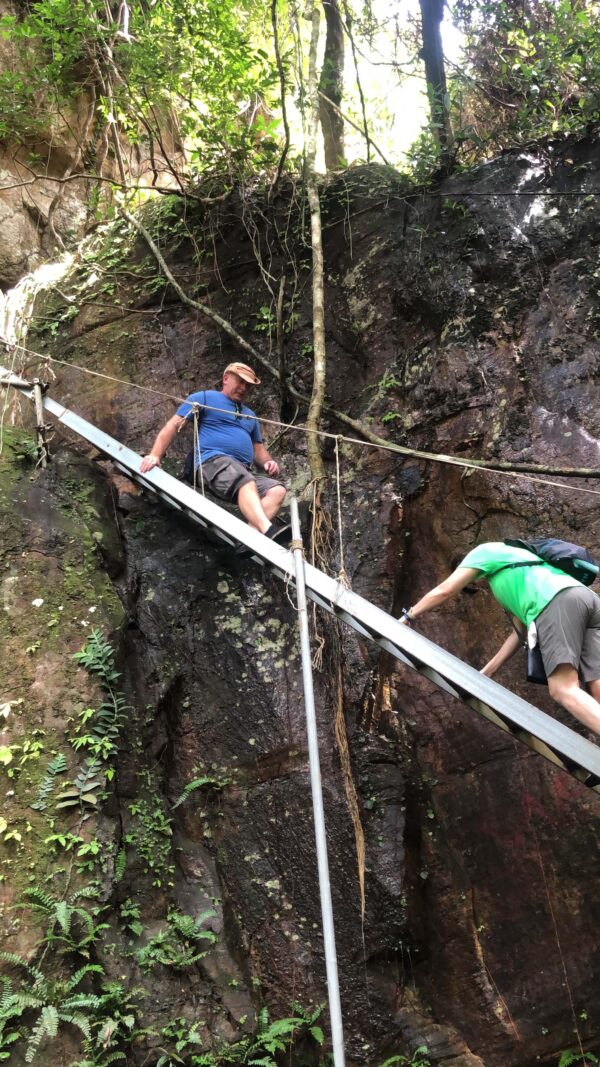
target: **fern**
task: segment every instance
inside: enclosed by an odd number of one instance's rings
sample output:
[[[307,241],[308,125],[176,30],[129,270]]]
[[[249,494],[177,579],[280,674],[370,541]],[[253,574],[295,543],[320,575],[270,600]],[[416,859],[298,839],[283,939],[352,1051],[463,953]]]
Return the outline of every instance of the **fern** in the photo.
[[[120,849],[116,856],[113,879],[116,884],[122,880],[125,870],[127,858],[126,851],[125,849]]]
[[[106,1067],[118,1061],[126,1061],[127,1057],[123,1052],[116,1051],[108,1053],[95,1055],[93,1059],[88,1058],[74,1062],[70,1067]]]
[[[50,761],[46,769],[46,773],[39,786],[37,799],[31,806],[32,809],[38,811],[45,811],[48,798],[54,787],[54,780],[57,775],[64,773],[67,769],[67,762],[64,755],[60,753]]]
[[[189,782],[184,789],[173,805],[173,809],[177,808],[186,801],[192,792],[203,787],[211,787],[217,789],[221,789],[230,783],[231,779],[226,777],[222,778],[218,778],[213,776],[202,776]]]
[[[98,628],[94,628],[90,633],[85,647],[82,651],[75,653],[74,658],[89,672],[97,675],[103,685],[110,687],[119,679],[120,675],[115,669],[114,662],[114,653],[111,646]]]
[[[78,891],[67,900],[59,899],[37,887],[31,887],[25,890],[26,903],[21,901],[16,907],[28,906],[33,910],[40,912],[47,919],[48,924],[44,939],[47,944],[60,944],[63,952],[70,951],[78,952],[84,956],[89,956],[89,946],[96,941],[101,931],[106,928],[108,924],[95,922],[97,910],[91,912],[75,902],[83,896],[90,896],[89,891],[85,889]]]
[[[54,909],[56,901],[52,895],[43,890],[38,886],[34,886],[26,889],[24,894],[30,909],[40,910],[47,914]],[[24,907],[24,904],[19,904],[18,907]]]
[[[22,957],[16,954],[4,951],[0,951],[0,959],[14,966],[22,967],[24,969],[35,979],[39,979],[43,978],[42,972]]]
[[[96,973],[103,974],[104,972],[102,967],[97,964],[87,964],[81,968],[67,981],[66,988],[67,992],[72,992],[80,983],[85,976],[91,973]]]
[[[104,693],[103,700],[98,708],[88,708],[80,713],[75,737],[70,740],[76,750],[87,749],[92,758],[87,761],[88,770],[92,769],[86,778],[80,775],[58,799],[57,808],[73,807],[78,805],[83,812],[85,805],[96,806],[98,799],[94,790],[104,783],[91,780],[100,773],[101,767],[108,767],[115,752],[118,739],[127,717],[127,712],[131,710],[117,686],[120,674],[115,670],[113,649],[97,628],[90,633],[84,649],[73,656],[90,674],[97,676]]]
[[[592,1053],[581,1053],[581,1051],[567,1050],[561,1054],[558,1067],[570,1067],[574,1064],[579,1064],[583,1067],[587,1065],[595,1065],[599,1063],[598,1058]]]
[[[202,929],[202,923],[216,914],[213,909],[208,909],[200,914],[197,918],[177,912],[170,912],[168,916],[169,928],[152,937],[136,954],[138,962],[144,969],[149,970],[157,963],[177,969],[188,968],[207,955],[208,949],[201,950],[197,949],[197,941],[206,940],[213,945],[218,939],[213,931]]]
[[[32,1063],[41,1042],[45,1036],[50,1038],[55,1037],[58,1031],[59,1014],[56,1008],[52,1005],[48,1005],[43,1007],[38,1020],[32,1032],[28,1042],[25,1058],[26,1063]]]

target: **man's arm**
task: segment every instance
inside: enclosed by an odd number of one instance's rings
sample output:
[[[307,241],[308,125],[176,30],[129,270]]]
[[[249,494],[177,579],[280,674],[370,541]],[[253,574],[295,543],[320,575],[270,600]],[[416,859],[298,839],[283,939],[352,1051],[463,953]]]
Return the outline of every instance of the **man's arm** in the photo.
[[[452,598],[474,580],[481,575],[481,571],[475,568],[459,567],[446,579],[423,596],[414,606],[409,609],[409,613],[412,619],[438,607],[445,602]],[[407,624],[409,620],[404,617],[400,621]]]
[[[255,465],[262,467],[269,476],[274,476],[279,474],[280,469],[278,463],[272,459],[268,451],[262,442],[253,442],[253,457]]]
[[[513,630],[509,636],[489,662],[479,672],[491,678],[500,667],[509,660],[522,645],[522,640],[518,633]]]
[[[177,415],[173,415],[167,422],[159,432],[155,440],[150,453],[143,458],[140,468],[140,472],[145,473],[160,465],[160,462],[174,438],[186,421],[186,419]]]

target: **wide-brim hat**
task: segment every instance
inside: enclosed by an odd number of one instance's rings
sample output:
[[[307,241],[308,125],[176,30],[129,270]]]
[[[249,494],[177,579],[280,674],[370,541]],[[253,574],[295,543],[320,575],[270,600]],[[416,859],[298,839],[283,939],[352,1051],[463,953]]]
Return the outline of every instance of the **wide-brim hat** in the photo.
[[[250,384],[257,385],[261,383],[261,381],[252,369],[246,364],[239,362],[232,362],[225,368],[224,373],[225,374],[229,372],[234,373]]]

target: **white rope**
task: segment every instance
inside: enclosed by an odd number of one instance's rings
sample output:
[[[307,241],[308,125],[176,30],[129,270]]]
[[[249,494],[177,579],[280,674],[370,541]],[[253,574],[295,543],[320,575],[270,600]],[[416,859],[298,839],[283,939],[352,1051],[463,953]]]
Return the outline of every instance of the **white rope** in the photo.
[[[352,587],[345,568],[342,518],[341,503],[340,469],[339,456],[339,443],[340,437],[338,436],[335,440],[336,482],[337,504],[338,535],[340,562],[340,567],[338,577],[339,581],[348,588]]]
[[[198,456],[198,468],[200,472],[201,490],[202,495],[205,496],[205,491],[202,464],[202,459],[199,430],[199,409],[200,405],[195,401],[192,406],[193,413],[194,427],[193,454],[193,487],[196,492],[197,488],[197,473],[196,456]]]

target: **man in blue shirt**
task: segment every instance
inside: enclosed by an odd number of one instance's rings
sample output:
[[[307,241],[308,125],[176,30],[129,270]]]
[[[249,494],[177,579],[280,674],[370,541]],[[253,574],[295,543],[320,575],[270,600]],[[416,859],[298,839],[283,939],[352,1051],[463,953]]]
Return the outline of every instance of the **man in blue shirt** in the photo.
[[[279,465],[270,455],[263,443],[258,419],[249,407],[244,406],[243,401],[253,386],[260,384],[260,380],[248,365],[234,361],[224,369],[222,391],[206,390],[191,394],[159,432],[149,454],[143,458],[140,469],[144,474],[158,465],[176,435],[187,422],[193,422],[196,411],[199,427],[195,448],[186,461],[186,478],[199,488],[203,485],[224,500],[236,502],[248,523],[260,532],[279,542],[289,542],[290,527],[273,523],[287,494],[284,485],[274,477],[279,474]],[[251,467],[253,463],[264,469],[265,476],[252,474]]]

